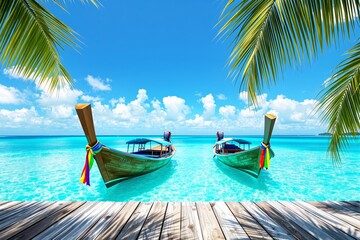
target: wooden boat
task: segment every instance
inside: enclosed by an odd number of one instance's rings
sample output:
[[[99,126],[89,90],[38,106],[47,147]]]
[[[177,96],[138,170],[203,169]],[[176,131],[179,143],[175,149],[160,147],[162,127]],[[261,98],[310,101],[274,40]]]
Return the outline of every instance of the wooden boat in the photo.
[[[164,139],[156,139],[138,138],[127,142],[128,145],[127,152],[112,149],[98,142],[95,132],[91,108],[91,104],[77,104],[75,108],[80,121],[88,143],[87,150],[91,149],[90,154],[94,153],[94,158],[100,171],[102,177],[105,183],[106,187],[110,187],[123,180],[148,173],[158,169],[167,164],[175,154],[176,150],[170,141],[171,132],[164,132]],[[88,162],[86,160],[84,168],[85,169]]]
[[[217,133],[218,140],[214,146],[214,155],[219,161],[237,169],[244,171],[257,178],[259,175],[262,168],[268,168],[270,164],[270,158],[274,157],[274,153],[270,147],[270,140],[275,122],[276,116],[269,114],[265,114],[265,121],[264,136],[263,141],[258,147],[250,148],[251,142],[246,141],[246,140],[230,138],[224,138],[223,132],[219,131]]]

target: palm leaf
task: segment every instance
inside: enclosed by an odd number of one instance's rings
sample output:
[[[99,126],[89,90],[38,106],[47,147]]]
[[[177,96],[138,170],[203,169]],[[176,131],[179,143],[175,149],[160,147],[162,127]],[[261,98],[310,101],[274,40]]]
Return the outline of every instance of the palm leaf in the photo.
[[[249,102],[257,103],[256,95],[260,94],[265,85],[275,83],[279,74],[287,65],[292,66],[299,64],[305,59],[311,59],[324,49],[324,46],[336,42],[340,36],[349,36],[350,32],[354,27],[354,20],[359,14],[359,0],[333,0],[329,1],[313,0],[268,0],[256,1],[250,0],[236,1],[230,0],[224,9],[223,16],[219,22],[222,26],[219,32],[222,37],[231,38],[233,47],[228,64],[230,68],[230,76],[236,80],[240,80],[240,90],[248,90]]]
[[[36,79],[40,85],[49,90],[52,91],[65,85],[71,85],[72,81],[70,75],[60,61],[59,49],[64,49],[65,46],[75,49],[78,41],[74,31],[59,20],[36,1],[34,0],[13,0],[9,1],[0,1],[0,62],[8,68],[13,67],[14,71],[20,74],[25,78]],[[86,2],[90,1],[97,6],[98,0],[81,0]],[[59,0],[52,1],[59,4]]]
[[[233,49],[228,62],[230,69],[229,75],[236,80],[240,80],[240,90],[247,90],[249,104],[253,103],[257,106],[257,99],[265,85],[275,84],[278,76],[287,66],[294,66],[300,64],[304,59],[309,60],[318,55],[325,47],[337,42],[344,37],[349,37],[359,16],[360,0],[267,0],[257,1],[247,0],[237,1],[229,0],[224,9],[222,17],[219,22],[222,26],[219,32],[221,36],[232,40]],[[329,131],[333,133],[333,137],[329,146],[329,150],[335,163],[339,163],[340,157],[339,153],[347,139],[344,133],[355,132],[359,129],[359,87],[356,52],[359,53],[357,45],[350,52],[350,57],[338,66],[338,71],[332,78],[333,84],[323,93],[320,107],[323,112],[323,122],[329,122]]]
[[[101,5],[100,1],[96,0],[79,0],[83,3],[87,3],[91,2],[94,6],[99,7],[97,6],[101,6]],[[66,2],[66,0],[60,0],[62,1],[56,0],[52,0],[53,2],[59,6],[64,9],[62,4]],[[74,2],[74,0],[67,0],[70,2]]]
[[[333,135],[329,145],[329,151],[336,164],[340,162],[340,151],[348,145],[348,135],[351,134],[355,135],[360,129],[360,42],[347,52],[348,56],[342,63],[337,66],[335,74],[330,78],[321,94],[318,108],[321,112],[323,122],[329,123],[328,130]]]

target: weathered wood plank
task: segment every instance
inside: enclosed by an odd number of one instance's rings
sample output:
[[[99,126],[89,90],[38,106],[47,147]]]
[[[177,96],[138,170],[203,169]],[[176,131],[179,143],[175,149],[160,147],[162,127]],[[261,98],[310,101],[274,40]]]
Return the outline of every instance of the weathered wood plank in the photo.
[[[131,202],[125,203],[103,202],[90,203],[78,202],[73,203],[65,202],[9,202],[5,201],[0,203],[0,239],[245,239],[249,238],[254,239],[294,239],[360,239],[359,202],[318,202],[308,203],[299,201],[295,202],[226,203],[222,202],[210,203],[194,203],[190,202],[174,203],[159,202],[155,203],[145,203]]]
[[[9,208],[5,209],[1,211],[0,220],[0,222],[7,219],[8,218],[12,215],[18,215],[25,211],[30,207],[34,207],[40,203],[38,202],[31,201],[33,202],[22,202],[17,205],[15,205]]]
[[[18,214],[13,214],[6,218],[1,221],[0,222],[0,230],[2,230],[20,221],[25,218],[26,218],[52,204],[51,202],[38,202],[37,204],[31,205],[22,209],[23,210],[17,213]]]
[[[15,221],[17,222],[4,230],[0,232],[1,239],[6,239],[10,238],[19,233],[23,231],[27,228],[33,225],[43,219],[49,215],[70,204],[70,202],[53,202],[55,203],[51,204],[29,216]]]
[[[290,240],[294,239],[293,237],[289,235],[289,233],[276,222],[253,203],[249,202],[243,202],[241,203],[245,208],[261,225],[273,238],[278,239],[284,239]]]
[[[202,240],[203,239],[202,235],[201,230],[199,219],[197,212],[196,206],[194,202],[182,202],[181,205],[181,238],[184,239],[198,239]]]
[[[67,230],[67,228],[73,224],[74,224],[85,215],[86,217],[86,212],[90,212],[93,207],[94,207],[96,203],[94,202],[86,202],[86,203],[69,214],[64,218],[55,223],[50,226],[45,230],[35,237],[34,238],[35,240],[38,239],[38,240],[43,239],[55,239],[58,235]]]
[[[164,222],[163,227],[161,234],[160,239],[180,239],[181,221],[181,204],[177,202],[169,202],[167,206]]]
[[[357,239],[360,239],[360,231],[352,226],[337,218],[335,216],[321,210],[305,202],[299,201],[295,203],[300,206],[310,213],[317,216],[319,218],[331,225],[341,230],[350,236]]]
[[[131,201],[125,204],[125,205],[121,210],[112,220],[108,222],[108,224],[105,229],[107,231],[103,231],[96,239],[115,239],[123,228],[139,204],[139,202],[135,202]]]
[[[340,205],[348,208],[355,212],[360,212],[360,204],[356,204],[356,202],[342,201],[332,201],[330,202],[336,203]]]
[[[320,219],[308,213],[303,209],[298,206],[294,206],[287,204],[290,202],[270,202],[268,203],[280,210],[282,214],[287,216],[296,223],[313,236],[319,239],[336,239],[336,235],[330,225],[325,223]]]
[[[4,210],[14,207],[16,205],[18,205],[24,202],[18,201],[9,201],[7,202],[3,202],[3,203],[0,207],[0,216],[1,216]]]
[[[161,231],[165,216],[167,206],[167,202],[155,202],[152,207],[147,218],[139,235],[138,239],[141,240],[158,240],[160,237]]]
[[[339,219],[327,213],[308,204],[301,202],[297,204],[290,202],[281,202],[287,207],[292,209],[296,209],[297,211],[301,211],[304,215],[300,217],[306,216],[313,219],[318,222],[322,230],[330,235],[336,239],[346,239],[350,240],[352,239],[349,235],[356,235],[355,228],[347,228],[348,224],[345,223]],[[350,231],[348,235],[345,232]]]
[[[19,211],[19,209],[25,206],[30,204],[30,202],[8,202],[1,206],[0,207],[0,220],[5,218],[12,214],[15,214],[15,211]],[[4,215],[6,217],[1,217]],[[34,203],[33,201],[32,203]]]
[[[272,239],[272,238],[262,227],[245,209],[240,203],[236,202],[228,202],[227,205],[234,215],[247,234],[251,239]]]
[[[89,210],[85,211],[83,211],[81,215],[75,221],[70,224],[65,225],[67,226],[53,239],[77,239],[81,238],[81,236],[85,235],[98,220],[105,214],[112,204],[111,202],[99,202],[94,205]]]
[[[247,235],[244,230],[237,221],[237,220],[224,202],[215,202],[212,206],[214,212],[220,225],[223,232],[227,240],[228,239],[249,239]]]
[[[47,216],[30,227],[10,238],[11,239],[31,239],[61,219],[65,217],[72,212],[85,203],[83,202],[74,202],[57,211]]]
[[[203,238],[209,240],[222,240],[226,238],[222,232],[222,231],[214,213],[210,204],[211,203],[203,202],[197,202],[196,205],[200,223],[201,228],[202,232]]]
[[[346,211],[341,211],[341,209],[328,206],[325,202],[310,202],[308,203],[315,207],[333,215],[347,223],[352,225],[360,229],[358,226],[357,222],[353,222],[356,221],[356,219],[346,214]]]
[[[270,217],[285,230],[289,233],[295,238],[300,239],[315,240],[316,238],[311,235],[306,231],[304,230],[290,219],[285,216],[278,211],[277,209],[270,205],[266,202],[259,202],[254,204],[259,207],[262,211]]]
[[[96,239],[103,231],[107,231],[107,227],[110,223],[123,207],[124,207],[125,203],[119,202],[112,202],[111,206],[105,214],[89,229],[87,233],[86,233],[80,238],[85,239],[90,239],[88,240]]]
[[[331,207],[337,209],[358,220],[360,220],[360,211],[359,213],[360,208],[355,207],[355,206],[345,202],[337,202],[331,201],[327,201],[324,203]]]
[[[360,212],[360,202],[358,201],[345,201],[345,202],[354,206],[357,207],[358,211],[357,209],[357,212]]]
[[[321,239],[335,239],[320,228],[321,226],[317,220],[309,216],[304,219],[299,216],[300,215],[294,214],[291,210],[287,208],[283,205],[278,202],[273,201],[269,201],[269,204],[275,208],[284,215],[289,218],[299,226],[316,238]]]
[[[124,227],[116,239],[120,240],[123,239],[132,240],[136,240],[145,221],[149,213],[153,203],[149,203],[141,202]]]

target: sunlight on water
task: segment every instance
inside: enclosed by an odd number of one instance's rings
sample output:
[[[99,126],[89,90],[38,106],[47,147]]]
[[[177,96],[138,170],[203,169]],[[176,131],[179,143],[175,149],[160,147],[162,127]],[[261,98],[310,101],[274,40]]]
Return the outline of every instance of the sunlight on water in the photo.
[[[318,200],[360,200],[360,193],[358,185],[360,177],[360,173],[356,168],[360,151],[358,143],[353,142],[345,156],[340,167],[333,167],[332,162],[326,158],[326,151],[329,138],[325,137],[273,137],[272,145],[275,155],[271,163],[271,168],[267,171],[262,171],[260,177],[256,179],[240,171],[225,165],[213,159],[212,149],[215,139],[211,136],[175,136],[171,139],[177,150],[176,154],[169,164],[158,170],[148,174],[127,180],[108,189],[104,185],[99,172],[95,163],[91,173],[91,187],[83,186],[79,180],[85,157],[85,147],[86,141],[84,137],[4,137],[0,138],[0,200],[48,200],[127,201],[131,200],[142,201],[214,201],[218,200],[229,201],[299,200],[311,201]],[[100,142],[108,146],[124,150],[126,146],[125,142],[133,138],[128,136],[118,137],[99,137]],[[241,137],[255,144],[260,143],[261,137]]]

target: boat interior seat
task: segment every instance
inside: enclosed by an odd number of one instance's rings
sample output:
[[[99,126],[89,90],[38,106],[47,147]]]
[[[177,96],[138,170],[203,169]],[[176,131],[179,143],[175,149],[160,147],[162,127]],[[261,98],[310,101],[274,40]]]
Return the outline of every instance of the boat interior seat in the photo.
[[[244,150],[237,146],[233,144],[225,144],[223,151],[224,149],[224,153],[234,153],[244,151]]]
[[[144,150],[138,151],[137,152],[133,152],[132,154],[145,155],[153,155],[160,156],[160,152],[161,152],[160,150],[148,149]],[[167,152],[163,150],[162,153],[162,155],[166,154]]]
[[[245,150],[239,149],[224,149],[224,153],[235,153],[244,151]]]

